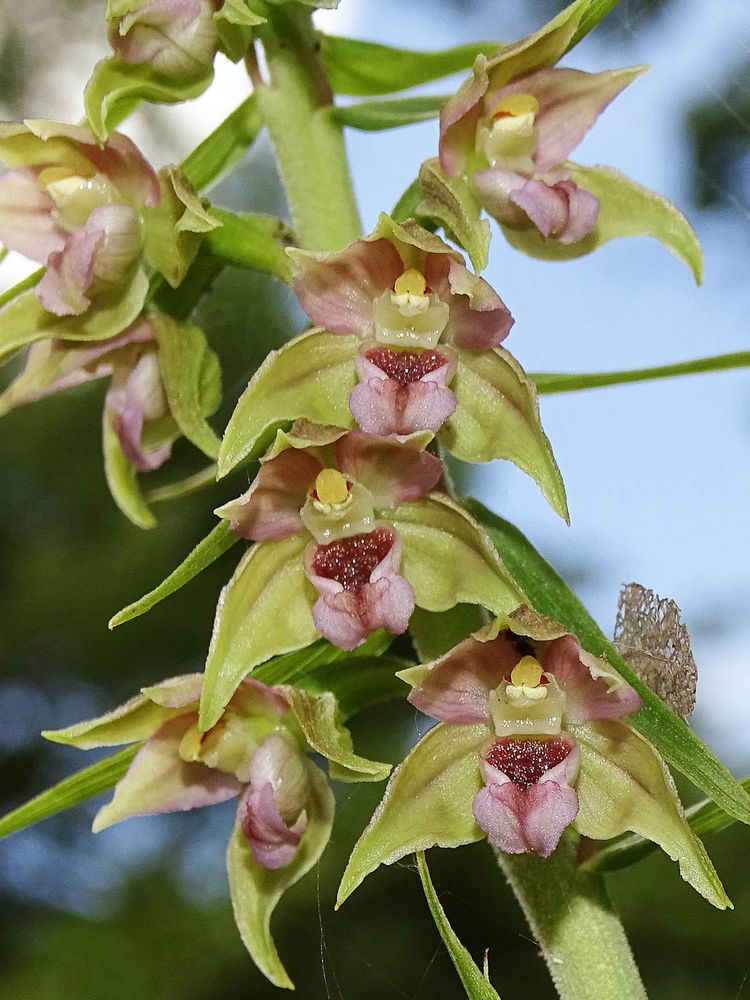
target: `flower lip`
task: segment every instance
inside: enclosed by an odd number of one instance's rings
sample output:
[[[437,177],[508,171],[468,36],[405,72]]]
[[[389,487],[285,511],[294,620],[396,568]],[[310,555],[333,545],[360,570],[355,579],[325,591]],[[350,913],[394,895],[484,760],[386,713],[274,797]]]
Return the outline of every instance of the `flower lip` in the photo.
[[[574,746],[571,740],[563,736],[557,736],[546,739],[508,738],[494,741],[484,755],[484,761],[491,767],[503,773],[517,787],[524,789],[536,784],[545,773],[558,765],[569,756]]]
[[[311,569],[317,576],[336,581],[347,591],[356,590],[368,583],[373,572],[391,550],[395,542],[395,535],[390,529],[380,527],[370,532],[336,540],[330,543],[318,546],[312,558]]]
[[[380,345],[364,350],[365,359],[385,373],[386,377],[403,385],[418,382],[428,375],[449,364],[450,360],[446,355],[434,350],[395,350]]]

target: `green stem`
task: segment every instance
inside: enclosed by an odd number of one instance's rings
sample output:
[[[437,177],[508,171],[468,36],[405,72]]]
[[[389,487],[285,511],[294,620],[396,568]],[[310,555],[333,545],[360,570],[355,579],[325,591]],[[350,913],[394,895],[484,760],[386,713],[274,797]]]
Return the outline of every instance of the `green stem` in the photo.
[[[530,376],[533,380],[540,394],[552,394],[635,382],[655,380],[677,376],[750,367],[750,350],[697,359],[671,364],[646,368],[609,372],[585,373],[535,373]]]
[[[516,894],[542,953],[561,1000],[645,1000],[646,993],[622,926],[611,905],[601,876],[581,872],[575,865],[574,844],[564,843],[547,859],[526,855],[512,856],[498,853],[498,863]]]
[[[261,33],[270,78],[269,83],[257,89],[258,106],[275,149],[278,165],[286,190],[296,234],[302,248],[324,251],[338,250],[359,237],[361,230],[341,128],[331,118],[332,93],[319,57],[309,11],[292,9],[300,5],[268,6],[269,24]]]
[[[39,268],[0,295],[0,308],[19,296],[24,292],[34,287],[41,279],[46,268]]]

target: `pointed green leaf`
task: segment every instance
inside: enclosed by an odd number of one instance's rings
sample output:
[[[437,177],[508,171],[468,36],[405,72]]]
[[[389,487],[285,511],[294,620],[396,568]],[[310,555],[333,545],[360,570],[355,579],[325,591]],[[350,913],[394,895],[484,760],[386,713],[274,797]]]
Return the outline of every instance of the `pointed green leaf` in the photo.
[[[449,954],[469,1000],[500,1000],[498,994],[476,965],[469,952],[458,938],[450,924],[433,885],[424,853],[420,851],[416,853],[417,867],[431,914],[445,946]]]
[[[750,823],[750,795],[684,722],[661,701],[656,694],[643,684],[609,641],[574,593],[517,528],[488,510],[476,501],[468,500],[466,505],[487,531],[513,576],[524,589],[532,606],[539,612],[554,618],[575,634],[590,653],[604,658],[637,690],[644,702],[643,708],[629,720],[657,749],[668,762],[679,770],[730,814],[745,823]]]
[[[192,77],[180,81],[162,75],[147,63],[129,64],[114,56],[98,62],[84,91],[84,106],[89,125],[98,140],[104,142],[113,128],[133,111],[141,101],[161,103],[178,103],[195,98],[205,91],[213,79],[213,68],[209,67]]]
[[[221,228],[209,233],[204,240],[205,250],[225,262],[262,271],[285,281],[290,281],[292,270],[290,260],[284,251],[290,240],[290,229],[284,222],[272,216],[253,214],[238,215],[223,209],[213,209],[212,213],[221,224]]]
[[[111,618],[108,628],[112,629],[147,612],[156,604],[178,590],[240,540],[238,536],[230,531],[228,522],[222,521],[213,528],[209,535],[199,542],[180,565],[158,586],[138,600],[125,607]]]
[[[380,781],[386,778],[392,769],[390,764],[367,760],[354,752],[351,736],[348,730],[340,724],[336,699],[330,692],[314,694],[290,686],[282,686],[282,691],[291,705],[294,716],[308,744],[329,761],[329,773],[332,778],[342,781]]]
[[[533,257],[549,260],[567,260],[585,255],[614,238],[632,236],[651,236],[657,239],[690,268],[698,285],[702,282],[703,260],[699,241],[688,220],[674,205],[660,195],[643,187],[610,167],[583,167],[569,162],[566,166],[574,182],[600,199],[600,212],[596,226],[589,235],[575,243],[566,245],[552,239],[547,240],[534,228],[519,230],[502,227],[504,234],[512,246]]]
[[[33,291],[29,290],[10,300],[0,311],[0,362],[21,348],[41,339],[52,338],[86,341],[104,340],[121,332],[135,320],[141,311],[148,291],[148,281],[143,271],[138,269],[128,286],[97,295],[90,309],[81,316],[59,317],[45,310],[38,302]]]
[[[258,110],[255,94],[251,94],[211,133],[186,157],[181,166],[182,172],[197,190],[202,190],[236,165],[254,141],[262,125],[262,120]]]
[[[274,870],[264,868],[255,861],[248,842],[238,824],[235,828],[229,843],[227,858],[230,891],[235,920],[243,941],[255,963],[267,978],[278,987],[290,989],[294,988],[280,960],[270,932],[270,922],[273,911],[285,891],[311,869],[321,856],[329,839],[333,822],[334,798],[324,774],[312,762],[307,762],[310,785],[310,795],[306,807],[308,825],[297,851],[289,864]]]
[[[485,462],[500,458],[511,461],[535,480],[553,509],[567,522],[569,517],[564,485],[548,439],[541,425],[537,395],[533,382],[514,358],[501,347],[488,351],[460,351],[454,382],[450,385],[458,400],[456,410],[439,433],[439,440],[452,453],[464,461]]]
[[[470,68],[478,54],[490,55],[498,50],[502,43],[491,41],[474,42],[439,51],[422,51],[401,49],[366,41],[320,34],[321,54],[333,92],[355,96],[377,96],[411,88]]]
[[[485,835],[475,822],[472,810],[473,798],[483,786],[479,763],[480,747],[490,734],[486,725],[457,725],[441,723],[430,730],[416,745],[391,776],[382,801],[353,850],[342,879],[337,898],[337,907],[381,864],[390,865],[408,854],[435,846],[454,847],[482,839]]]
[[[316,329],[300,336],[270,354],[254,375],[240,399],[226,429],[219,457],[219,477],[224,476],[241,462],[261,454],[279,427],[296,419],[305,418],[321,424],[329,424],[347,428],[353,426],[353,420],[348,408],[348,396],[358,381],[353,360],[360,341],[356,337],[339,335]]]
[[[403,543],[403,558],[400,572],[412,586],[417,605],[429,611],[444,611],[460,603],[477,604],[497,614],[511,611],[524,601],[524,595],[503,563],[489,538],[475,520],[461,507],[442,494],[433,494],[422,500],[402,505],[388,517],[396,528]]]
[[[456,606],[438,613],[427,611],[422,608],[416,608],[409,622],[409,631],[420,663],[426,663],[439,658],[464,639],[487,623],[487,617],[480,607],[470,604],[457,604]]]
[[[732,907],[704,847],[687,823],[669,771],[652,745],[622,721],[613,720],[570,728],[582,751],[580,767],[576,785],[580,806],[573,826],[581,835],[595,839],[610,839],[629,830],[656,842],[678,864],[682,877],[718,909]]]
[[[426,95],[389,100],[370,101],[357,104],[333,106],[330,113],[332,118],[337,124],[365,131],[380,131],[396,128],[438,118],[441,108],[448,98],[448,95]]]
[[[461,177],[448,177],[442,172],[437,158],[423,162],[418,176],[424,198],[417,208],[418,214],[430,217],[444,227],[447,235],[465,249],[476,272],[480,272],[487,266],[490,240],[491,236],[489,223],[481,217],[481,208],[476,197],[465,178]]]
[[[58,783],[0,818],[0,839],[70,808],[99,794],[114,786],[127,771],[141,745],[136,743],[82,770]]]
[[[202,731],[210,729],[218,720],[240,682],[257,666],[273,656],[305,647],[319,637],[310,615],[315,592],[305,576],[302,554],[309,538],[306,534],[297,534],[281,539],[257,543],[248,550],[219,599],[205,671],[205,680],[202,694],[199,724]]]
[[[103,416],[103,451],[105,475],[110,492],[116,504],[123,514],[136,526],[145,529],[150,529],[156,527],[156,520],[143,497],[138,482],[137,472],[123,453],[119,438],[113,426],[110,413],[105,409]]]

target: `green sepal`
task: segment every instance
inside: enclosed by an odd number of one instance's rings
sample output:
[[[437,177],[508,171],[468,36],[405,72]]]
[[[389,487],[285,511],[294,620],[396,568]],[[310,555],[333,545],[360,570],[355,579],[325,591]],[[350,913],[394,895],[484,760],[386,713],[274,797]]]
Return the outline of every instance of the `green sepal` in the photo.
[[[273,870],[263,867],[254,860],[249,844],[240,827],[236,825],[229,843],[227,858],[230,892],[235,920],[244,944],[261,972],[277,987],[291,989],[295,988],[280,960],[270,932],[270,922],[273,911],[285,891],[302,877],[315,865],[327,845],[332,830],[335,801],[326,778],[317,766],[308,761],[306,765],[310,783],[309,799],[306,806],[307,828],[291,861],[283,867]]]
[[[321,55],[332,89],[337,93],[355,96],[377,96],[411,88],[452,74],[470,67],[479,53],[490,55],[500,48],[501,42],[483,41],[470,43],[439,51],[406,50],[376,43],[319,33]]]
[[[123,331],[137,318],[141,311],[148,291],[148,280],[143,270],[139,268],[127,285],[103,292],[96,296],[87,312],[79,316],[60,317],[44,309],[37,300],[34,291],[29,290],[14,298],[0,310],[0,362],[27,345],[42,339],[51,338],[82,341],[98,341],[107,339]]]
[[[101,716],[58,730],[45,730],[40,734],[47,740],[84,750],[115,746],[147,740],[167,721],[185,712],[186,708],[174,709],[160,705],[142,692]]]
[[[170,411],[183,435],[209,458],[217,458],[221,441],[205,419],[215,412],[221,400],[221,374],[218,357],[208,346],[203,330],[191,325],[178,323],[165,314],[153,313],[148,317],[157,339],[161,379],[168,402]]]
[[[426,95],[388,100],[369,101],[358,104],[334,106],[329,113],[337,124],[365,131],[382,131],[431,120],[438,118],[441,108],[448,98],[448,95]]]
[[[274,656],[305,647],[319,637],[310,615],[315,592],[305,576],[302,554],[310,536],[295,534],[282,539],[257,543],[248,550],[219,598],[211,641],[205,668],[205,680],[201,700],[199,724],[201,732],[210,729],[218,720],[241,681],[257,666]]]
[[[393,523],[403,544],[403,556],[400,571],[413,588],[417,605],[429,611],[443,611],[462,603],[481,605],[496,614],[511,611],[526,599],[508,571],[491,541],[479,524],[458,504],[443,494],[435,493],[419,501],[403,504],[388,515],[388,520]]]
[[[569,515],[564,485],[548,439],[541,425],[537,393],[533,382],[513,356],[501,347],[481,352],[464,350],[459,352],[457,368],[451,387],[457,399],[457,408],[438,434],[439,440],[450,452],[463,461],[486,462],[496,459],[508,459],[536,481],[553,510],[568,523]]]
[[[366,877],[382,864],[390,865],[411,853],[435,846],[455,847],[482,839],[484,834],[475,821],[472,809],[473,797],[484,786],[480,770],[480,751],[482,744],[491,735],[487,725],[459,725],[439,723],[424,736],[392,774],[382,800],[351,854],[339,888],[336,905],[337,909]]]
[[[221,222],[211,210],[209,204],[199,196],[178,168],[171,166],[159,170],[161,200],[157,206],[143,208],[144,230],[144,255],[149,264],[165,278],[171,287],[175,288],[181,284],[198,250],[203,235],[221,226]]]
[[[183,160],[181,167],[183,173],[190,183],[198,190],[202,190],[237,164],[256,137],[262,126],[262,119],[258,110],[256,94],[252,93],[238,107]]]
[[[564,167],[578,186],[594,195],[599,200],[600,210],[596,226],[588,236],[572,244],[563,244],[553,239],[546,240],[535,227],[524,229],[512,229],[503,225],[503,233],[512,246],[530,256],[547,260],[568,260],[586,255],[614,238],[633,236],[651,236],[663,243],[673,254],[690,268],[698,285],[703,281],[703,258],[699,241],[687,218],[670,202],[658,194],[638,184],[611,167],[585,167],[567,162]]]
[[[109,622],[109,628],[113,629],[118,626],[149,611],[152,607],[181,588],[241,539],[230,531],[228,522],[222,521],[214,527],[210,533],[195,546],[179,566],[155,588],[136,601],[128,605],[112,617]]]
[[[107,484],[111,495],[120,511],[135,525],[143,529],[150,529],[156,527],[156,520],[144,498],[139,486],[137,473],[123,452],[119,438],[112,424],[112,416],[105,407],[102,422],[104,467]]]
[[[180,103],[197,97],[207,89],[213,78],[213,67],[208,67],[202,72],[181,81],[158,73],[148,63],[130,64],[113,55],[97,63],[84,91],[84,106],[87,119],[93,133],[100,142],[105,142],[110,131],[133,111],[141,101],[160,103]]]
[[[527,600],[538,612],[556,619],[574,634],[588,652],[604,659],[636,689],[644,702],[643,707],[628,719],[630,724],[649,740],[664,758],[731,815],[746,824],[750,824],[750,794],[692,731],[681,718],[665,705],[657,695],[641,681],[609,641],[577,596],[516,527],[488,510],[475,500],[466,500],[467,507],[484,527],[514,577],[527,593]]]
[[[217,468],[217,464],[213,463],[179,480],[151,489],[146,492],[146,500],[151,504],[163,503],[195,493],[215,485]]]
[[[336,698],[329,692],[314,694],[292,687],[282,685],[278,688],[291,704],[293,714],[306,741],[310,747],[329,761],[329,773],[331,778],[344,782],[375,781],[385,780],[391,770],[390,764],[367,760],[354,752],[351,736],[348,730],[340,723]]]
[[[417,867],[431,914],[469,1000],[500,1000],[498,994],[476,965],[469,952],[456,935],[447,918],[431,879],[424,852],[418,851],[416,855]]]
[[[267,19],[256,11],[258,5],[252,0],[225,0],[214,16],[214,22],[224,51],[230,60],[237,62],[243,57],[252,39],[252,29],[264,23]]]
[[[221,228],[208,234],[204,241],[205,251],[228,263],[262,271],[287,282],[291,280],[292,268],[286,250],[291,238],[291,233],[286,223],[276,217],[259,214],[249,214],[238,215],[223,209],[214,209],[213,213],[221,224]]]
[[[579,800],[579,811],[573,825],[581,835],[598,840],[610,839],[628,831],[637,833],[655,842],[678,864],[682,878],[717,908],[724,909],[732,906],[704,847],[687,822],[669,771],[654,747],[642,736],[622,721],[613,720],[568,727],[582,750],[576,788]]]
[[[423,198],[417,209],[418,214],[433,219],[443,227],[447,235],[465,249],[476,272],[481,272],[487,265],[491,235],[488,220],[481,218],[481,208],[478,200],[466,179],[462,177],[449,177],[444,174],[437,159],[425,160],[420,168],[419,177]]]
[[[428,663],[442,656],[464,639],[484,626],[487,622],[487,615],[479,606],[470,604],[458,604],[439,613],[426,611],[422,608],[415,608],[409,623],[409,632],[418,657],[421,663]]]
[[[238,464],[261,454],[279,427],[302,417],[317,423],[351,428],[354,423],[348,407],[348,398],[357,381],[354,359],[359,343],[358,338],[315,329],[292,340],[278,350],[271,352],[253,376],[238,403],[227,426],[219,455],[219,477],[225,476]]]

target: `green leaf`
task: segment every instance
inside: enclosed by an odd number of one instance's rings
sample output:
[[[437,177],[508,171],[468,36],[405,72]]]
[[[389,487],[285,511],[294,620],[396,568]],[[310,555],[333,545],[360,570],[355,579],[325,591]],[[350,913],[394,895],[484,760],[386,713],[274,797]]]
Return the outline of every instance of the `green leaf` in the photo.
[[[426,663],[439,658],[472,633],[487,623],[487,617],[480,607],[470,604],[458,604],[454,607],[438,613],[428,611],[416,607],[409,624],[409,631],[420,663]]]
[[[396,676],[397,672],[413,666],[413,662],[394,656],[362,656],[349,653],[350,659],[339,660],[321,665],[305,675],[299,682],[305,689],[318,692],[329,691],[336,697],[341,719],[345,721],[363,710],[393,699],[403,699],[405,694],[403,682]],[[360,654],[362,647],[358,647],[356,654]]]
[[[91,798],[111,788],[126,773],[141,744],[136,744],[109,756],[65,779],[36,796],[21,806],[4,815],[0,820],[0,839],[8,836]]]
[[[488,351],[460,351],[454,382],[450,385],[457,398],[457,408],[439,433],[439,441],[462,461],[485,462],[500,458],[511,461],[535,480],[553,509],[567,522],[569,516],[564,484],[550,445],[541,425],[536,391],[533,383],[515,359],[501,347]]]
[[[98,62],[84,91],[84,107],[89,124],[96,138],[101,142],[105,141],[111,129],[131,113],[141,101],[161,103],[178,103],[195,98],[205,91],[213,79],[213,68],[209,67],[192,77],[179,81],[161,74],[147,63],[129,64],[114,56]]]
[[[305,576],[302,554],[310,536],[296,534],[281,539],[257,543],[248,550],[220,596],[206,665],[199,720],[201,732],[210,729],[218,720],[240,682],[257,666],[273,656],[305,647],[319,636],[312,619],[313,588]]]
[[[354,752],[351,736],[348,730],[341,725],[338,715],[338,708],[335,696],[329,692],[315,694],[289,686],[282,686],[282,692],[290,703],[296,720],[309,746],[328,760],[330,778],[341,781],[380,781],[385,779],[392,770],[390,764],[367,760]]]
[[[143,497],[138,484],[137,472],[123,453],[119,438],[113,426],[110,413],[105,409],[103,413],[103,449],[105,476],[111,494],[120,511],[134,524],[143,529],[150,529],[156,527],[156,520]]]
[[[448,99],[447,95],[427,95],[389,100],[370,101],[358,104],[334,106],[330,112],[332,118],[337,124],[365,131],[381,131],[400,127],[434,119],[438,117],[442,106]]]
[[[457,937],[450,924],[433,885],[424,853],[419,850],[416,855],[417,867],[431,914],[445,946],[449,954],[469,1000],[500,1000],[498,994],[476,965],[469,952]]]
[[[300,418],[306,418],[317,423],[335,425],[346,428],[354,426],[348,406],[348,396],[358,381],[353,360],[359,344],[358,338],[330,333],[317,329],[297,337],[278,350],[271,352],[253,376],[238,403],[226,429],[219,457],[219,477],[224,476],[240,463],[261,454],[279,427]]]
[[[337,896],[337,909],[366,877],[382,864],[390,865],[411,853],[435,846],[454,847],[482,839],[485,835],[475,822],[472,810],[473,798],[483,786],[479,763],[481,744],[490,736],[487,725],[459,725],[440,723],[430,730],[416,745],[391,777],[382,800],[350,856]]]
[[[319,33],[321,54],[331,86],[336,93],[358,96],[377,96],[411,88],[430,81],[470,68],[477,55],[483,53],[489,56],[500,48],[501,42],[485,41],[470,43],[439,51],[422,51],[401,49],[375,43]]]
[[[223,209],[213,209],[213,213],[221,223],[221,227],[205,236],[204,245],[207,252],[229,263],[262,271],[287,282],[291,280],[292,268],[285,251],[291,237],[290,230],[284,222],[272,216],[254,214],[238,215]]]
[[[95,341],[107,339],[126,329],[137,317],[141,311],[148,291],[148,281],[143,270],[138,269],[129,284],[97,295],[88,311],[80,316],[59,317],[45,310],[38,302],[33,291],[29,290],[11,299],[0,311],[0,362],[21,348],[41,339],[52,338],[86,341]]]
[[[263,123],[258,109],[255,94],[251,94],[208,136],[186,157],[181,166],[182,172],[197,190],[202,190],[236,165],[254,141]]]
[[[294,988],[281,962],[271,936],[270,922],[273,911],[286,889],[295,883],[315,865],[327,845],[333,824],[334,798],[324,774],[308,760],[307,765],[310,782],[310,793],[306,808],[308,825],[297,850],[289,864],[274,870],[265,868],[254,860],[248,841],[237,824],[229,842],[227,864],[234,917],[244,943],[255,963],[267,978],[278,987],[290,989]]]
[[[614,238],[632,236],[651,236],[662,242],[673,254],[690,268],[698,285],[702,282],[703,260],[699,241],[689,222],[676,207],[660,195],[643,187],[610,167],[584,167],[567,162],[565,168],[580,187],[596,196],[600,203],[600,213],[594,230],[582,240],[567,245],[553,239],[547,240],[534,228],[519,230],[502,227],[505,236],[512,246],[533,257],[549,260],[569,260],[585,255]]]
[[[485,528],[513,576],[524,589],[532,606],[539,612],[554,618],[575,634],[590,653],[604,658],[637,690],[644,702],[643,708],[628,720],[649,740],[669,763],[680,771],[731,815],[745,823],[750,823],[750,795],[684,722],[661,701],[656,694],[643,684],[609,641],[574,593],[517,528],[488,510],[474,500],[467,500],[467,507]]]
[[[669,771],[652,745],[619,719],[569,727],[581,749],[581,761],[576,786],[580,807],[573,826],[581,835],[595,839],[610,839],[629,830],[656,842],[678,864],[682,877],[714,906],[722,910],[732,906],[705,849],[686,821]]]
[[[418,213],[436,220],[445,230],[447,235],[465,249],[476,272],[480,272],[487,266],[490,240],[491,236],[489,223],[481,217],[481,208],[476,197],[465,178],[461,177],[448,177],[442,172],[437,158],[424,161],[420,169],[419,178],[424,198],[417,208]]]
[[[217,356],[208,346],[203,331],[192,325],[178,323],[164,314],[152,313],[150,319],[158,344],[160,372],[170,411],[183,435],[210,458],[217,458],[221,442],[206,420],[206,416],[215,412],[221,400],[221,373]]]
[[[147,612],[155,605],[178,590],[240,540],[238,536],[232,533],[227,522],[223,521],[214,527],[207,537],[198,543],[181,564],[160,584],[141,598],[122,609],[110,619],[109,628],[112,629]]]
[[[489,538],[475,520],[461,507],[442,494],[432,494],[428,498],[402,505],[388,517],[396,528],[403,543],[403,558],[400,572],[412,586],[417,605],[429,611],[444,611],[460,603],[478,604],[497,614],[511,611],[524,601],[524,595],[503,563]]]
[[[539,394],[552,394],[601,387],[716,371],[731,370],[750,366],[750,351],[725,354],[654,367],[609,372],[587,373],[536,373],[528,376],[535,382]]]

